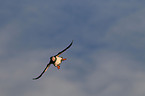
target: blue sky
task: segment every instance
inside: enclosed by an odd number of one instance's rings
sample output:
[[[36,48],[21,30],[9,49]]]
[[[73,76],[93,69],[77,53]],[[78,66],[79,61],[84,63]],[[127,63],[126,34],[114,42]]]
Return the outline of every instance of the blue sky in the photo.
[[[145,96],[145,64],[144,66],[145,58],[145,43],[144,45],[145,37],[145,9],[144,5],[145,1],[141,0],[90,0],[27,0],[1,0],[0,3],[0,49],[0,92],[2,96],[73,96]],[[66,47],[73,39],[74,41],[73,46],[68,51],[61,55],[62,56],[68,59],[60,65],[62,69],[58,70],[52,65],[47,72],[39,80],[33,81],[32,79],[40,74],[46,66],[50,56],[56,55],[60,51]]]

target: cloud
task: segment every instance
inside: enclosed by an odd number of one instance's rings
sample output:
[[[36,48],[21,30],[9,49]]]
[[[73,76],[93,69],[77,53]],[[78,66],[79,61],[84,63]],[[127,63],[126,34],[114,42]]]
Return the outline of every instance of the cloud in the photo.
[[[122,55],[122,53],[106,51],[102,50],[102,52],[96,52],[91,56],[95,57],[94,62],[95,64],[96,62],[95,70],[86,77],[86,85],[83,87],[87,86],[86,89],[87,91],[88,89],[92,96],[97,96],[95,95],[102,96],[120,96],[124,95],[129,96],[143,95],[144,93],[144,92],[140,90],[136,90],[137,87],[137,89],[141,89],[144,87],[140,85],[144,82],[145,78],[144,74],[145,72],[145,71],[140,70],[142,66],[141,65],[142,62],[138,62],[134,60],[124,53]],[[139,67],[136,67],[137,66]],[[137,85],[139,86],[136,86]],[[141,92],[143,93],[140,93]]]
[[[4,63],[6,64],[0,72],[1,78],[1,90],[3,95],[9,96],[10,95],[15,96],[22,95],[20,96],[32,95],[30,96],[37,95],[49,95],[47,94],[54,96],[58,95],[62,96],[75,95],[84,96],[84,95],[79,86],[80,85],[76,83],[76,84],[66,79],[62,68],[59,73],[59,70],[54,70],[54,66],[52,65],[49,70],[45,73],[41,79],[36,81],[33,81],[32,78],[41,73],[46,66],[47,62],[43,62],[46,61],[42,58],[49,54],[45,53],[49,50],[34,50],[36,51],[26,52],[17,55],[11,58],[9,58],[7,62]],[[3,70],[3,69],[7,69],[8,70]],[[68,73],[67,75],[69,75]]]

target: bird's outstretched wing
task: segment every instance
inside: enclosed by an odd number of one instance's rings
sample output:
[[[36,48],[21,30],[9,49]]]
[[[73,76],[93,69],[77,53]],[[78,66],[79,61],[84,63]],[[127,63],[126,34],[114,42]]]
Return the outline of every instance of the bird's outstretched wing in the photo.
[[[51,64],[52,63],[48,63],[45,69],[44,70],[38,77],[32,79],[35,80],[36,80],[40,78],[44,73],[45,72],[46,72],[49,67]]]
[[[66,48],[57,54],[56,56],[58,56],[68,49],[69,48],[70,48],[73,42],[73,40],[70,45]]]

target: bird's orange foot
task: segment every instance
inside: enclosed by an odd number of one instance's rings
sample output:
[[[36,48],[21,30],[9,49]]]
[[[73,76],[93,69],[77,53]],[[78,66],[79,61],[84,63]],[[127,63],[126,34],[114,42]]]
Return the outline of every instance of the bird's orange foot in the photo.
[[[58,64],[57,68],[60,69],[60,66]]]
[[[68,59],[64,58],[61,60],[64,61]]]

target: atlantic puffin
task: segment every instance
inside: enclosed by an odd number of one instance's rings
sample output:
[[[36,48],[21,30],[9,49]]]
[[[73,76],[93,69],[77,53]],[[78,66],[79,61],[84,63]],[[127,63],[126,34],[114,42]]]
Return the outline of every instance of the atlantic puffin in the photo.
[[[63,63],[61,62],[66,60],[67,59],[59,56],[69,48],[72,46],[73,42],[74,41],[72,41],[69,46],[57,54],[57,55],[50,57],[50,60],[43,72],[37,77],[32,79],[35,80],[36,80],[40,78],[44,73],[44,71],[45,73],[51,64],[53,64],[56,68],[57,66],[58,71],[60,68],[60,64]]]

